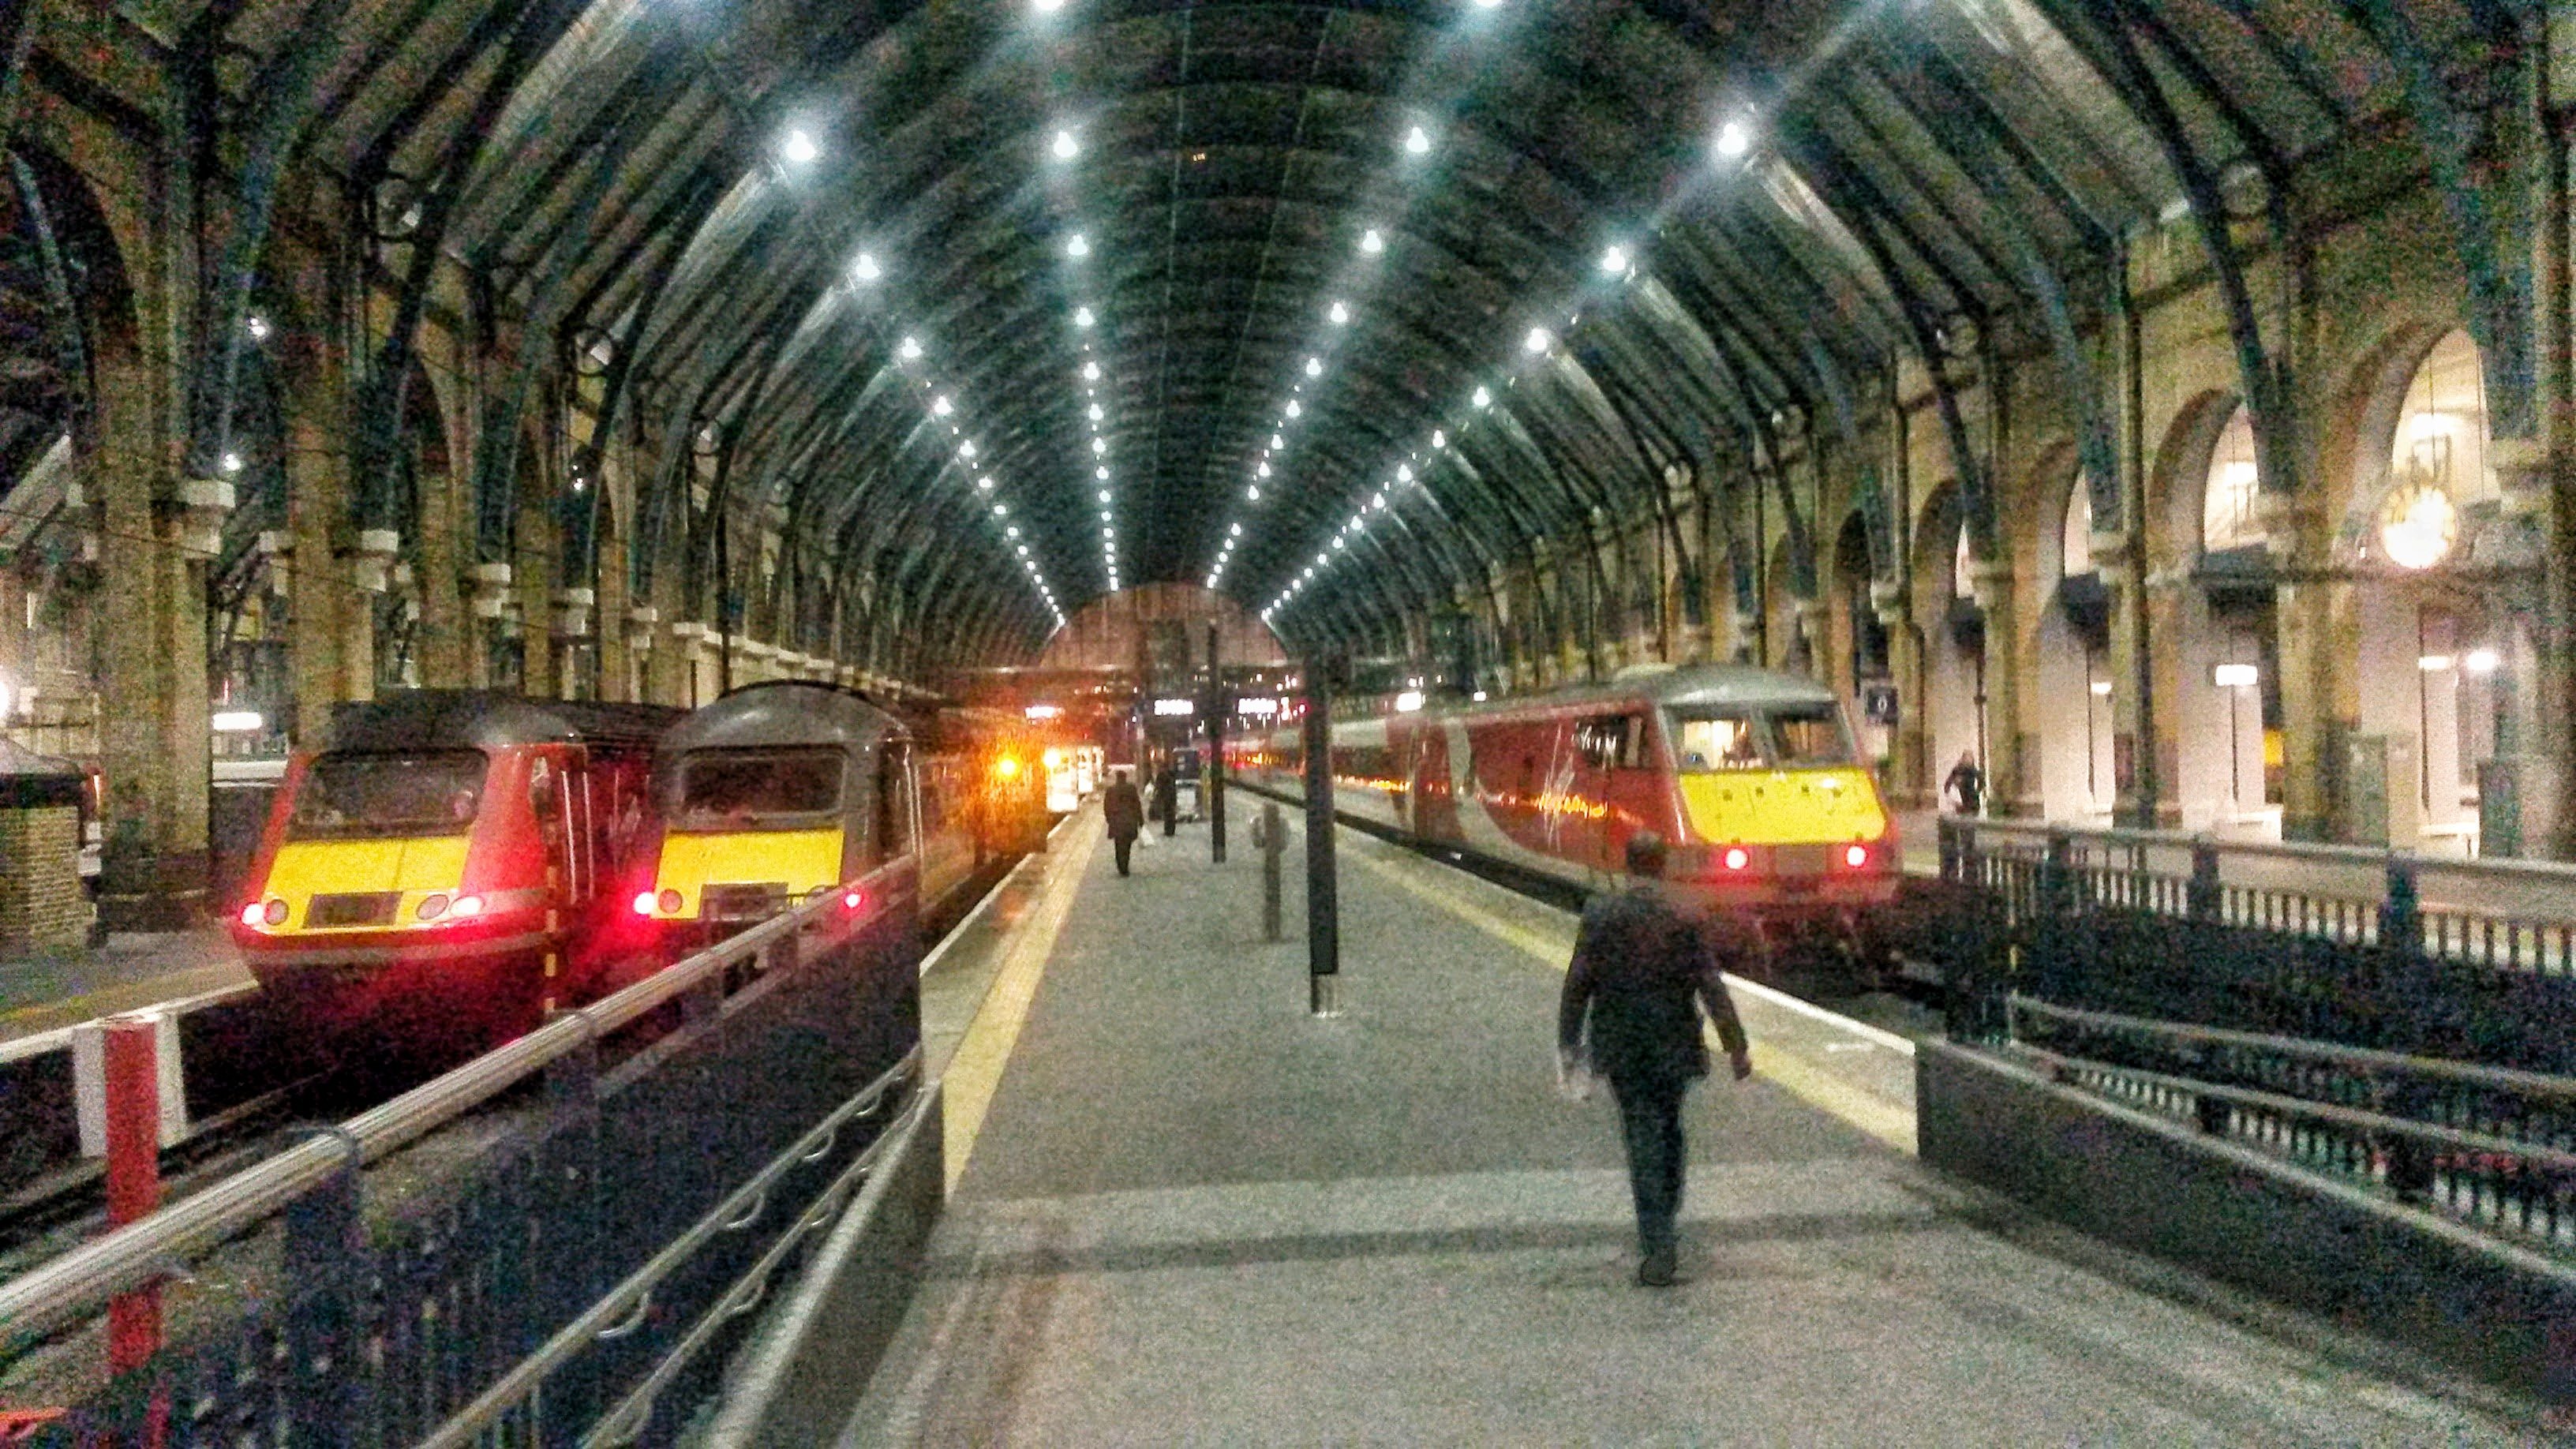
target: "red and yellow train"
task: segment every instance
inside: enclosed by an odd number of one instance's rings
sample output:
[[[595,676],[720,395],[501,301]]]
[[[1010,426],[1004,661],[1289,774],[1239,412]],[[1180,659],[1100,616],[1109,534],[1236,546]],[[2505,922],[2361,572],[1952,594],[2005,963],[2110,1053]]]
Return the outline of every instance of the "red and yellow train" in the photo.
[[[484,691],[411,691],[337,710],[326,749],[291,759],[230,929],[266,996],[298,1024],[333,1035],[367,1023],[388,1038],[462,1046],[523,1030],[546,1011],[590,996],[611,962],[639,946],[643,934],[621,910],[632,872],[649,847],[652,742],[682,711],[646,706],[529,700]]]
[[[1895,821],[1858,756],[1840,704],[1826,687],[1806,678],[1740,666],[1693,666],[1511,700],[1335,722],[1330,733],[1337,810],[1404,835],[1592,889],[1615,882],[1630,835],[1653,830],[1672,846],[1667,880],[1681,899],[1751,927],[1776,951],[1824,943],[1869,976],[1878,966],[1878,916],[1896,899],[1900,865]],[[1292,730],[1236,744],[1237,768],[1277,789],[1295,791],[1304,756],[1299,734]]]

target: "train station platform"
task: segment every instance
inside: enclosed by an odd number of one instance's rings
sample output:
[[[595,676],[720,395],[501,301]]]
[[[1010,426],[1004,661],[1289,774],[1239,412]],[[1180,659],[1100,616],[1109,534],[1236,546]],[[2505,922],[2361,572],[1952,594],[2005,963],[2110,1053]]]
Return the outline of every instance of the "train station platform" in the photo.
[[[211,925],[183,931],[115,933],[98,946],[22,956],[0,957],[0,1043],[105,1016],[233,988],[249,989],[253,979],[221,926]]]
[[[1571,918],[1348,829],[1341,833],[1342,1015],[1308,1015],[1300,840],[1285,853],[1286,941],[1263,940],[1259,854],[1245,838],[1260,801],[1236,794],[1232,862],[1212,866],[1203,823],[1140,847],[1122,880],[1090,809],[1000,891],[924,974],[925,1038],[945,1083],[949,1200],[911,1308],[869,1383],[850,1382],[844,1445],[1183,1443],[2446,1444],[2527,1442],[2514,1405],[2409,1355],[2061,1230],[1919,1165],[1885,1102],[1814,1068],[1836,1049],[1784,1041],[1757,1021],[1755,1079],[1707,1083],[1692,1096],[1682,1285],[1654,1291],[1633,1283],[1633,1234],[1612,1107],[1553,1092],[1552,1020]]]

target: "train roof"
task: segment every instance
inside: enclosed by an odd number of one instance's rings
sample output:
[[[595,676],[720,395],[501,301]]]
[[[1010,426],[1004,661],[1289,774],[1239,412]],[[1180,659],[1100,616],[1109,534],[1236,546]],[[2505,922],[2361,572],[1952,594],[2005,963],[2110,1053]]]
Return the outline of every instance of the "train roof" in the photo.
[[[1837,697],[1829,687],[1807,676],[1739,664],[1700,664],[1634,673],[1628,677],[1449,708],[1442,713],[1475,714],[1525,711],[1532,708],[1577,707],[1588,704],[1624,704],[1642,700],[1661,706],[1773,704],[1796,702],[1832,702]]]
[[[684,716],[681,710],[661,706],[584,701],[538,700],[492,690],[400,690],[370,700],[335,704],[327,734],[330,749],[363,752],[475,748],[490,749],[544,743],[604,742],[649,743]]]
[[[697,749],[829,744],[871,748],[889,735],[908,739],[910,731],[902,719],[854,689],[816,681],[780,680],[740,686],[688,715],[661,739],[666,753]]]

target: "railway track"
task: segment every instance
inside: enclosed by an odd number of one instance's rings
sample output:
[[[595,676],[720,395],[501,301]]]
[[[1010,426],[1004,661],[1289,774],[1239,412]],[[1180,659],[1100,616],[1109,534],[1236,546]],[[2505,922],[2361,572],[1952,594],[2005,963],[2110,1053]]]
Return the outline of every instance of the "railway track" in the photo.
[[[350,1118],[390,1100],[460,1063],[436,1061],[404,1064],[329,1064],[302,1074],[223,1111],[194,1122],[188,1138],[162,1150],[160,1161],[164,1205],[178,1202],[292,1144],[301,1130]],[[16,1186],[0,1199],[0,1280],[15,1276],[108,1230],[103,1162],[83,1157]],[[926,946],[950,933],[1015,864],[1018,856],[997,855],[926,912],[920,926]],[[648,1030],[619,1043],[603,1067],[647,1049],[656,1035]],[[506,1111],[512,1099],[506,1095],[487,1105],[487,1112]]]

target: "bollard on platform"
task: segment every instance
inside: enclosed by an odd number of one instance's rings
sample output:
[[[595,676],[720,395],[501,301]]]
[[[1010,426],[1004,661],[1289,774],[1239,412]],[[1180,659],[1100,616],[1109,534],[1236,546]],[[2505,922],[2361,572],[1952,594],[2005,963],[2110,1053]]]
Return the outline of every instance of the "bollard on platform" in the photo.
[[[1284,849],[1284,819],[1276,802],[1265,802],[1257,826],[1257,840],[1263,859],[1263,925],[1266,941],[1275,942],[1282,940],[1282,861]]]
[[[102,1066],[107,1196],[110,1222],[117,1227],[137,1221],[159,1208],[161,1191],[158,1168],[163,1112],[158,1048],[159,1018],[149,1015],[114,1017],[103,1023]],[[142,1366],[162,1347],[159,1286],[149,1285],[114,1296],[110,1301],[108,1346],[111,1372],[122,1374]]]

